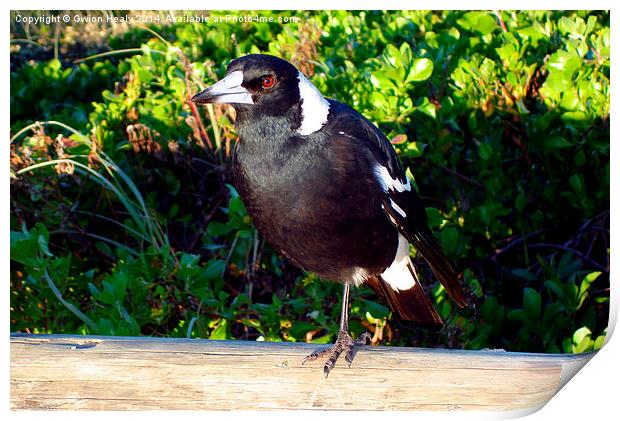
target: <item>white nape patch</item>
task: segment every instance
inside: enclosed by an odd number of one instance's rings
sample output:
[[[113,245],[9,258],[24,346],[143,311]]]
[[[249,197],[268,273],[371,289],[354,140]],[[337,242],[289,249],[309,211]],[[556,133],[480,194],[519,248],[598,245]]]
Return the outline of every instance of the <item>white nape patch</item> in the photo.
[[[403,217],[407,217],[407,216],[404,210],[399,206],[391,199],[390,198],[390,203],[391,207]]]
[[[396,255],[391,265],[380,275],[382,279],[392,287],[395,291],[403,290],[407,290],[413,287],[416,282],[408,267],[410,263],[408,242],[402,234],[399,234],[398,241],[399,239]]]
[[[368,272],[364,269],[360,267],[354,267],[353,270],[352,279],[354,286],[358,287],[368,279]]]
[[[384,192],[393,191],[402,192],[411,190],[411,184],[409,179],[405,176],[406,183],[401,180],[392,178],[387,168],[379,164],[374,166],[373,171]]]
[[[298,83],[300,95],[302,102],[302,118],[301,125],[297,131],[300,135],[308,135],[317,131],[323,127],[327,121],[330,107],[328,101],[322,95],[318,89],[300,72],[298,74]]]

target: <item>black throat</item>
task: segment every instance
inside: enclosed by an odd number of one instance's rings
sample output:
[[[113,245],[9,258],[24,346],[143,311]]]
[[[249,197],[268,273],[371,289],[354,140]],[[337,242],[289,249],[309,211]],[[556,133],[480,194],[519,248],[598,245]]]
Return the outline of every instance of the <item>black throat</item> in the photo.
[[[284,111],[280,110],[276,113],[266,113],[263,106],[247,105],[235,105],[235,109],[237,114],[235,124],[239,137],[239,141],[243,146],[244,151],[251,154],[276,153],[291,142],[295,143],[299,136],[296,131],[301,125],[302,118],[301,107],[297,104]]]

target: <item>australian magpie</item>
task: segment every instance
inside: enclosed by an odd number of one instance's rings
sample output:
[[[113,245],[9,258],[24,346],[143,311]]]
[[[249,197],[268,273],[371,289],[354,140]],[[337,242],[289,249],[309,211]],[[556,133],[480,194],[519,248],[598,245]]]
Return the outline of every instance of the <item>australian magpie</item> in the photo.
[[[344,283],[339,336],[333,347],[309,355],[303,362],[331,353],[323,371],[326,377],[343,351],[350,367],[355,345],[369,343],[370,336],[367,332],[354,341],[348,332],[348,302],[350,286],[368,285],[388,302],[392,310],[403,319],[425,324],[441,325],[442,321],[424,292],[409,255],[409,244],[413,245],[428,264],[448,293],[460,307],[467,305],[457,274],[429,228],[425,209],[420,198],[407,178],[390,142],[378,128],[348,105],[325,97],[298,69],[285,60],[270,55],[252,54],[234,60],[228,65],[226,77],[191,98],[194,103],[231,103],[236,111],[235,127],[239,136],[233,161],[235,184],[257,229],[277,251],[303,269],[318,274],[321,278]]]

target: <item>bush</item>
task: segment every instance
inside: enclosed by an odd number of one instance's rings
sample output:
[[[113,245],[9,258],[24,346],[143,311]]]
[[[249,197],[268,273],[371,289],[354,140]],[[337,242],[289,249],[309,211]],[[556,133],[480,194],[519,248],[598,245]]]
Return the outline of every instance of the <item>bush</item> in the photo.
[[[609,110],[609,12],[473,12],[453,11],[435,12],[323,11],[301,13],[297,23],[247,23],[235,25],[175,24],[152,26],[157,35],[134,28],[108,41],[113,50],[140,46],[140,51],[126,58],[114,52],[74,65],[54,60],[16,65],[11,74],[11,327],[12,331],[166,336],[331,342],[337,333],[341,286],[319,280],[284,261],[259,238],[230,180],[230,159],[236,136],[229,107],[195,107],[188,100],[194,92],[223,76],[230,58],[259,51],[284,57],[302,69],[325,95],[348,103],[379,126],[394,143],[411,179],[425,200],[430,222],[448,255],[464,270],[463,281],[473,307],[457,310],[422,262],[421,272],[446,326],[441,332],[420,331],[398,321],[368,288],[353,290],[350,329],[357,334],[369,329],[381,344],[490,348],[552,352],[581,352],[600,348],[606,332],[609,294]]]

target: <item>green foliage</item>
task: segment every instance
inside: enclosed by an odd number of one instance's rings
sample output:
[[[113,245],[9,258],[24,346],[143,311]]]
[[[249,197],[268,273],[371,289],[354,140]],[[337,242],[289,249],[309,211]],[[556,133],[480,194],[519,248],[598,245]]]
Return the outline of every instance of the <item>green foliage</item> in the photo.
[[[436,334],[403,327],[382,301],[365,287],[352,291],[350,328],[356,335],[370,329],[376,342],[398,345],[448,346],[554,352],[584,352],[601,348],[606,334],[609,292],[609,143],[610,36],[608,12],[364,11],[300,11],[298,23],[267,22],[220,25],[185,23],[151,26],[155,33],[136,27],[109,39],[110,52],[77,65],[56,60],[27,62],[11,70],[11,329],[19,331],[178,336],[328,343],[337,335],[341,286],[302,273],[273,252],[260,238],[232,184],[229,168],[236,137],[232,115],[227,107],[194,108],[187,100],[193,93],[223,76],[228,60],[247,53],[264,52],[282,56],[300,67],[325,95],[348,103],[380,127],[391,139],[417,189],[427,201],[429,222],[447,253],[463,271],[462,277],[472,308],[458,310],[421,261],[420,273],[447,328]],[[278,18],[279,12],[261,12],[262,16]]]
[[[100,62],[95,62],[90,65],[83,63],[73,67],[63,67],[60,61],[54,59],[46,62],[34,62],[29,65],[21,67],[18,71],[12,71],[10,88],[11,130],[15,132],[36,121],[57,120],[74,127],[84,128],[88,120],[88,115],[91,108],[90,103],[101,99],[101,90],[110,89],[118,75],[117,68],[108,61]]]

